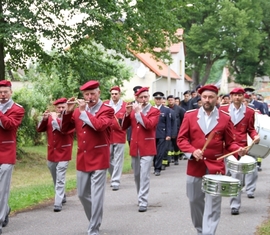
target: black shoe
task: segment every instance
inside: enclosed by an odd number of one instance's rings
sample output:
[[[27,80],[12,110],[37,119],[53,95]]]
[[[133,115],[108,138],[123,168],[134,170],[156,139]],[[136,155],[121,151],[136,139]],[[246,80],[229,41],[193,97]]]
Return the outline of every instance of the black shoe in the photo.
[[[239,210],[235,208],[232,208],[231,210],[231,214],[234,215],[239,215]]]
[[[119,186],[117,185],[113,185],[112,188],[113,191],[118,191],[119,190]]]
[[[5,218],[5,219],[2,224],[2,227],[6,227],[8,225],[9,221],[9,215],[11,211],[11,209],[9,206],[9,210]],[[0,232],[0,234],[1,234],[1,233]]]
[[[55,204],[54,208],[54,212],[60,212],[62,210],[62,206],[56,206]]]
[[[162,165],[161,170],[166,170],[166,166],[164,165]]]
[[[0,234],[2,234],[2,229],[0,229]]]
[[[64,194],[64,199],[63,197],[62,204],[63,204],[67,202],[66,198],[66,194]]]
[[[147,211],[147,207],[143,206],[140,206],[138,210],[140,212],[146,212]]]
[[[175,160],[174,165],[179,165],[179,163],[180,162],[176,161]]]
[[[248,194],[247,197],[251,199],[255,198],[256,197],[252,194]]]
[[[155,174],[155,176],[160,176],[160,172],[158,171],[156,171]]]

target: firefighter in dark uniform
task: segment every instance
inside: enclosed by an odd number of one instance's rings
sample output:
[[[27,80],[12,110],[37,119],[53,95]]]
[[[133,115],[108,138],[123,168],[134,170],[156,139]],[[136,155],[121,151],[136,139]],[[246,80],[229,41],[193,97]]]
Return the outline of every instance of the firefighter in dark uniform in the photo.
[[[178,147],[176,142],[176,138],[180,128],[183,118],[184,118],[185,110],[181,107],[175,104],[175,100],[173,96],[174,95],[169,95],[167,98],[169,108],[173,110],[174,110],[176,123],[176,129],[177,131],[176,136],[172,135],[171,144],[172,142],[172,148],[168,153],[172,158],[174,162],[174,165],[179,165],[179,163],[178,161],[181,153]]]
[[[160,115],[156,130],[156,145],[157,153],[155,157],[154,158],[154,165],[155,175],[158,176],[160,175],[160,172],[162,168],[162,163],[163,159],[167,154],[167,142],[171,140],[171,130],[172,132],[171,123],[171,113],[169,108],[162,105],[162,99],[165,95],[161,92],[155,92],[153,95],[155,103],[155,107],[160,110]]]

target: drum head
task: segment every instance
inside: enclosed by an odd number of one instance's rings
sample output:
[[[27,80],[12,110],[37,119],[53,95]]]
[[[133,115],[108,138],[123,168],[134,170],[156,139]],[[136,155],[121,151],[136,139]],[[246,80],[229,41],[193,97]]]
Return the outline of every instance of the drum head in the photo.
[[[247,154],[254,157],[259,158],[266,158],[270,153],[270,148],[259,144],[253,144],[249,150],[248,150]]]
[[[235,162],[239,162],[238,161],[233,155],[229,155],[231,156],[227,157],[227,161]]]
[[[229,176],[223,175],[207,174],[209,175],[204,175],[203,178],[214,181],[221,182],[223,181],[228,182],[236,183],[240,181],[239,180],[231,177]]]
[[[255,163],[256,161],[253,157],[246,155],[245,155],[241,157],[239,161],[239,163],[247,164],[250,163]]]

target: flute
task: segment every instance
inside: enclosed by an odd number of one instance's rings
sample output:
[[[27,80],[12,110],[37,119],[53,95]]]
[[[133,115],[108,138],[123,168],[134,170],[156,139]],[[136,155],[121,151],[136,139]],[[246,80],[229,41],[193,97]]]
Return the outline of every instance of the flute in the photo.
[[[78,101],[79,100],[74,100],[70,101],[67,101],[66,104],[79,104]],[[97,101],[93,100],[84,100],[85,103],[94,103]],[[81,99],[81,101],[82,101],[82,100]]]

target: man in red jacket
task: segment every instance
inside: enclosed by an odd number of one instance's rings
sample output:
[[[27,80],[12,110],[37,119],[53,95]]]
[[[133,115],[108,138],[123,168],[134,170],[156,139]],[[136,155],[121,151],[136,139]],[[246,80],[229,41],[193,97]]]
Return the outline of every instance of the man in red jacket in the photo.
[[[187,195],[189,199],[192,221],[194,226],[197,230],[198,234],[209,235],[214,235],[220,218],[221,208],[221,196],[214,196],[210,194],[202,192],[202,177],[207,174],[225,174],[225,169],[224,160],[218,160],[216,159],[224,154],[224,148],[230,152],[232,151],[239,150],[238,155],[245,155],[245,150],[237,145],[233,139],[233,126],[229,115],[217,109],[216,105],[218,97],[218,88],[212,85],[205,85],[198,90],[199,94],[201,95],[202,105],[199,109],[191,110],[186,113],[177,138],[177,143],[179,147],[185,154],[188,158],[187,173]],[[206,140],[209,136],[212,132],[214,135],[204,152],[202,150]]]
[[[230,93],[232,104],[221,105],[219,109],[224,111],[230,114],[232,122],[234,126],[233,131],[234,131],[233,136],[235,140],[239,146],[243,147],[248,146],[247,133],[255,143],[258,143],[260,139],[254,127],[255,119],[255,111],[251,108],[243,104],[244,97],[245,91],[243,88],[234,88]],[[233,215],[239,215],[239,210],[241,206],[241,191],[236,197],[232,197],[230,201],[231,213]],[[230,172],[233,177],[241,180],[245,177],[256,179],[258,175],[257,168],[255,168],[255,171],[246,176],[240,173]],[[248,197],[254,197],[254,194],[248,194]]]
[[[156,108],[152,107],[148,100],[150,96],[148,90],[150,88],[144,87],[137,91],[135,95],[138,103],[131,104],[126,106],[126,113],[123,120],[123,129],[127,129],[130,125],[132,131],[130,147],[130,155],[132,158],[132,166],[134,173],[135,182],[138,196],[139,208],[139,212],[143,212],[147,211],[148,201],[148,197],[150,185],[150,172],[153,161],[153,158],[156,154],[156,127],[158,123],[159,119],[160,111]]]
[[[103,102],[109,105],[113,108],[115,113],[115,117],[112,122],[111,128],[110,149],[110,165],[109,172],[111,176],[111,186],[113,191],[119,190],[120,180],[122,172],[123,165],[124,159],[124,151],[126,140],[126,131],[122,130],[121,123],[122,125],[122,119],[125,113],[126,104],[121,98],[121,90],[119,86],[115,86],[110,89],[111,97],[110,101]]]
[[[11,82],[6,80],[1,80],[0,83],[0,150],[1,148],[0,157],[0,235],[2,232],[2,228],[8,225],[9,219],[10,207],[8,206],[8,202],[12,172],[14,165],[16,161],[16,136],[18,128],[22,121],[24,114],[24,110],[19,104],[15,103],[12,99],[12,95]]]
[[[61,98],[53,102],[56,112],[51,112],[47,109],[43,114],[43,118],[38,125],[37,130],[39,132],[46,132],[48,145],[47,150],[47,165],[49,169],[52,176],[54,185],[55,191],[54,212],[60,212],[62,209],[62,203],[66,203],[65,186],[65,177],[69,162],[71,160],[72,152],[73,141],[74,129],[66,133],[61,132],[60,128],[61,122],[61,116],[66,108],[67,98]]]
[[[110,139],[111,129],[110,127],[114,118],[114,110],[110,107],[101,101],[100,96],[99,82],[91,80],[80,87],[85,100],[72,98],[67,101],[68,106],[66,111],[63,116],[62,123],[62,131],[66,132],[71,130],[75,127],[78,142],[77,161],[77,188],[78,196],[84,208],[87,217],[89,221],[88,235],[98,235],[100,226],[102,221],[103,208],[106,180],[106,172],[109,167],[110,153]],[[77,102],[78,108],[74,109]]]

